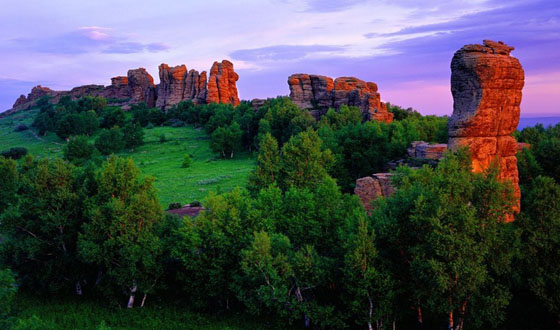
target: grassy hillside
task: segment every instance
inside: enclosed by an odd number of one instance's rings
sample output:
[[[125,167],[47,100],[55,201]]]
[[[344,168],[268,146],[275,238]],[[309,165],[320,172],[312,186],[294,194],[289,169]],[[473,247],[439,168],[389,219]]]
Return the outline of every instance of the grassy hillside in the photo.
[[[233,159],[221,159],[209,149],[209,138],[204,131],[189,126],[176,128],[168,127],[158,127],[151,129],[145,129],[144,145],[134,150],[120,153],[121,156],[132,157],[143,174],[152,176],[156,179],[155,183],[162,205],[166,206],[171,202],[187,203],[196,200],[204,200],[208,192],[217,190],[226,191],[238,186],[245,186],[248,175],[254,165],[254,157],[248,153],[237,154]],[[38,156],[51,158],[62,157],[62,149],[65,142],[50,132],[44,137],[38,137],[33,129],[20,132],[14,132],[14,128],[20,124],[26,124],[29,128],[38,110],[32,110],[13,114],[5,118],[0,118],[0,151],[19,146],[27,148],[30,153]],[[193,162],[189,168],[180,168],[185,154],[191,155]]]

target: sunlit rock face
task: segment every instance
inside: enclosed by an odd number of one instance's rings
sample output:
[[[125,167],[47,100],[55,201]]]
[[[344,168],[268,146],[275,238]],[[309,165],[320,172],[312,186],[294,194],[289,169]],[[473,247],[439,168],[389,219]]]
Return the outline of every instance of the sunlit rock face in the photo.
[[[99,96],[107,98],[110,104],[122,106],[125,110],[132,104],[146,103],[150,107],[157,107],[164,110],[184,100],[189,100],[196,104],[219,103],[227,103],[236,106],[240,104],[236,83],[239,77],[230,61],[224,60],[220,62],[214,62],[208,79],[206,71],[187,70],[186,64],[172,67],[164,63],[159,66],[160,85],[155,86],[153,77],[143,68],[129,70],[127,76],[119,76],[111,78],[111,85],[107,86],[99,85],[85,85],[76,87],[69,91],[55,91],[39,85],[33,88],[27,96],[21,95],[14,104],[12,109],[2,113],[3,116],[22,109],[27,109],[33,106],[39,98],[46,95],[51,97],[50,102],[56,104],[62,96],[67,95],[75,99],[87,96]]]
[[[454,54],[451,64],[451,90],[454,101],[453,114],[450,119],[448,125],[449,140],[448,145],[451,150],[463,146],[468,147],[473,155],[472,163],[473,171],[480,172],[484,171],[490,167],[492,162],[496,161],[500,169],[500,179],[512,181],[517,204],[514,211],[519,212],[520,202],[520,193],[516,154],[518,146],[516,140],[511,135],[515,130],[519,122],[522,91],[524,84],[524,72],[519,60],[509,55],[514,48],[500,42],[484,40],[483,44],[466,45]]]
[[[376,120],[390,123],[393,119],[393,114],[388,112],[385,103],[381,102],[380,96],[377,85],[372,82],[366,82],[354,77],[341,77],[334,79],[326,76],[303,74],[293,74],[288,79],[288,83],[290,90],[290,98],[297,106],[303,109],[308,109],[315,118],[319,118],[326,113],[329,108],[333,108],[338,109],[341,105],[356,106],[361,110],[365,120]]]
[[[228,103],[237,106],[240,102],[236,85],[236,83],[239,78],[238,74],[233,70],[233,65],[230,61],[224,60],[220,63],[215,61],[211,69],[207,86],[207,90],[206,103]]]
[[[360,178],[356,180],[356,184],[354,192],[360,199],[366,211],[370,212],[373,208],[372,203],[375,200],[380,197],[388,197],[394,192],[394,188],[391,184],[390,179],[392,175],[391,173],[377,173],[370,176]]]

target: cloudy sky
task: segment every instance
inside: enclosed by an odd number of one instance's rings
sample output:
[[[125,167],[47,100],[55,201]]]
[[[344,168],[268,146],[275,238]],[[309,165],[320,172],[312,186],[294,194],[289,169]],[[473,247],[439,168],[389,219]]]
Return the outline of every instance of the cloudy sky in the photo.
[[[425,114],[451,114],[452,100],[449,87],[450,61],[454,51],[468,43],[479,43],[484,39],[501,40],[517,48],[512,54],[519,58],[527,73],[522,106],[522,116],[560,115],[560,0],[529,1],[503,0],[374,0],[314,0],[174,1],[107,0],[87,1],[2,0],[0,15],[0,110],[9,109],[19,94],[27,94],[32,86],[39,84],[56,89],[65,89],[84,84],[109,84],[112,76],[125,75],[129,68],[145,67],[158,81],[157,66],[163,62],[171,65],[186,64],[189,69],[208,70],[214,60],[230,59],[239,75],[238,87],[241,99],[261,98],[288,94],[287,76],[301,72],[334,76],[353,76],[378,83],[382,99],[406,107],[412,107]]]

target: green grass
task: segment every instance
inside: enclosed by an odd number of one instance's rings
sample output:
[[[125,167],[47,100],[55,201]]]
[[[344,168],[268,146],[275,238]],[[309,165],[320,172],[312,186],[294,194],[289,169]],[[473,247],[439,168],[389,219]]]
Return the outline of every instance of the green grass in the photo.
[[[158,303],[158,307],[149,305],[143,308],[121,309],[114,305],[110,306],[101,302],[91,301],[68,300],[68,297],[62,301],[18,294],[15,300],[15,318],[24,320],[36,316],[42,321],[41,327],[51,329],[98,329],[102,323],[111,329],[202,329],[206,330],[217,329],[249,329],[253,330],[268,329],[271,325],[257,318],[244,314],[238,314],[212,315],[190,311],[185,307]]]
[[[155,177],[155,184],[161,203],[165,208],[171,202],[187,203],[193,201],[203,201],[210,191],[228,191],[237,186],[246,187],[248,175],[254,166],[255,160],[254,156],[246,152],[236,154],[233,159],[222,159],[212,152],[209,146],[210,142],[208,135],[202,130],[190,126],[177,128],[167,127],[156,127],[152,129],[145,129],[144,145],[132,151],[121,152],[119,156],[132,157],[144,175]],[[30,153],[37,156],[51,158],[62,157],[62,147],[66,141],[60,139],[53,133],[49,133],[44,137],[38,137],[33,129],[20,132],[13,132],[16,126],[23,123],[30,127],[38,110],[31,110],[16,113],[4,118],[0,118],[0,151],[19,146],[27,148]],[[181,168],[185,153],[191,155],[193,162],[189,168]],[[162,135],[165,135],[165,142],[160,142]]]

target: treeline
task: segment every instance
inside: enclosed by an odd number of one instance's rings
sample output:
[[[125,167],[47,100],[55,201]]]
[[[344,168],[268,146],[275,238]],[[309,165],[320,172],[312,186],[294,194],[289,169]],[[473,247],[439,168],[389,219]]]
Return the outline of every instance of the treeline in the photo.
[[[269,132],[262,140],[257,167],[249,191],[238,188],[230,192],[210,195],[205,204],[206,210],[197,217],[181,219],[163,213],[149,178],[143,180],[131,160],[111,157],[100,168],[75,166],[63,160],[40,160],[29,156],[18,162],[0,158],[0,171],[5,181],[0,203],[1,261],[16,273],[20,290],[51,295],[71,294],[100,297],[122,306],[135,307],[163,300],[179,302],[207,311],[244,311],[314,328],[409,328],[417,326],[484,329],[505,326],[509,329],[549,328],[558,320],[558,235],[560,227],[560,188],[553,179],[540,177],[524,189],[523,211],[514,223],[502,223],[513,202],[511,185],[499,182],[496,169],[480,175],[471,173],[469,155],[463,151],[456,155],[450,154],[435,168],[426,166],[419,170],[400,167],[395,174],[396,193],[388,198],[378,200],[371,215],[367,216],[356,197],[342,192],[327,171],[333,161],[316,132],[309,129],[290,138],[282,147],[282,152],[274,155],[275,140]]]

